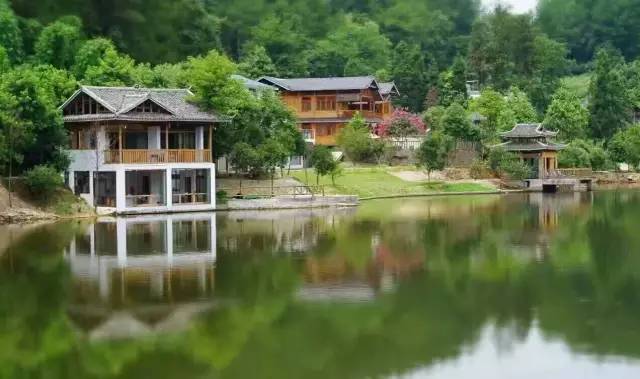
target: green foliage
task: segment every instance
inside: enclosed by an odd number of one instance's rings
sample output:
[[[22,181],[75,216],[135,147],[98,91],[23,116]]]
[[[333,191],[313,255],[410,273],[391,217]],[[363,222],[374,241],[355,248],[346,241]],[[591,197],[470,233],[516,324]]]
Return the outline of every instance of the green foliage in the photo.
[[[498,129],[500,121],[500,116],[506,108],[506,102],[504,96],[498,92],[490,88],[489,88],[482,91],[480,97],[471,101],[469,107],[472,112],[477,112],[486,118],[486,121],[482,124],[483,130],[483,134],[486,139],[493,139]]]
[[[283,168],[285,165],[290,155],[290,151],[283,145],[282,141],[275,138],[269,138],[261,144],[258,150],[258,156],[264,168],[270,175],[272,179],[278,167]]]
[[[435,106],[430,108],[423,113],[423,120],[427,128],[428,128],[432,131],[443,131],[443,119],[446,112],[446,108],[442,106]]]
[[[237,142],[234,146],[229,155],[229,162],[233,165],[234,169],[244,174],[252,170],[257,171],[261,168],[262,164],[260,155],[256,149],[250,145],[244,142]]]
[[[430,86],[435,84],[434,72],[433,62],[429,61],[422,53],[419,46],[414,44],[412,45],[402,41],[394,47],[391,57],[390,71],[391,77],[397,87],[402,89],[398,98],[394,99],[394,103],[398,106],[405,107],[414,112],[420,111],[423,107],[423,101]]]
[[[488,166],[487,162],[478,159],[473,161],[469,169],[469,173],[470,177],[477,180],[482,179],[490,178],[491,176],[490,168]]]
[[[522,180],[527,178],[531,176],[531,168],[524,162],[515,154],[511,153],[508,153],[503,156],[498,168],[498,171],[502,178],[507,178],[513,180]]]
[[[609,156],[602,146],[587,140],[577,139],[570,143],[567,147],[560,152],[558,158],[558,163],[560,167],[573,168],[579,168],[590,167],[596,170],[602,170],[609,167]]]
[[[3,48],[0,44],[0,75],[10,69],[11,65],[10,61],[5,48]]]
[[[589,121],[589,115],[587,110],[582,104],[581,99],[573,92],[564,86],[559,88],[553,96],[553,99],[547,111],[544,121],[546,129],[559,132],[558,138],[562,140],[567,141],[586,137],[587,129]]]
[[[430,132],[421,145],[416,155],[418,161],[427,171],[429,176],[433,170],[443,170],[446,164],[448,154],[452,146],[452,141],[448,136],[441,132]]]
[[[116,50],[107,50],[96,66],[89,66],[85,72],[83,82],[91,85],[104,86],[131,86],[136,84],[136,79],[135,62],[129,56],[119,54]]]
[[[246,49],[245,53],[242,56],[238,65],[239,73],[249,78],[257,79],[261,76],[279,76],[278,71],[276,67],[263,46],[255,45]]]
[[[5,48],[7,56],[12,63],[20,62],[23,56],[23,43],[21,31],[19,25],[18,19],[9,5],[7,0],[0,0],[0,47]]]
[[[617,132],[609,142],[608,147],[611,158],[614,162],[621,163],[627,163],[637,169],[640,165],[640,125],[634,125],[634,126]]]
[[[116,52],[116,48],[111,40],[104,38],[95,38],[86,41],[81,45],[74,57],[74,64],[71,70],[78,80],[84,78],[88,68],[100,66],[106,56],[107,52],[111,51]]]
[[[488,156],[487,161],[489,168],[495,172],[499,172],[498,171],[502,162],[507,159],[508,154],[502,147],[498,146],[499,147],[493,147],[489,152]]]
[[[377,144],[371,137],[371,131],[360,113],[356,113],[354,116],[346,126],[342,128],[337,138],[338,144],[348,159],[355,163],[358,162],[370,162],[375,160],[375,145]]]
[[[324,39],[318,41],[310,54],[310,75],[324,77],[335,75],[346,76],[371,75],[380,69],[386,68],[389,63],[391,42],[380,31],[378,25],[372,21],[360,21],[348,16],[344,22]]]
[[[39,199],[45,199],[63,185],[63,180],[61,174],[53,167],[45,165],[39,165],[26,172],[24,176],[25,184],[33,196]]]
[[[330,175],[331,173],[336,171],[336,167],[338,164],[333,157],[329,148],[325,146],[316,146],[313,150],[311,154],[310,160],[311,166],[315,169],[316,175],[316,183],[319,185],[320,177]]]
[[[595,71],[592,77],[589,92],[590,97],[589,108],[591,119],[591,123],[590,127],[592,136],[596,138],[610,138],[619,130],[625,127],[629,121],[629,110],[628,95],[625,89],[625,84],[622,72],[624,61],[618,52],[609,48],[603,48],[597,52],[595,64]]]
[[[73,65],[76,53],[82,41],[82,27],[80,19],[73,17],[66,17],[55,22],[45,27],[40,34],[35,45],[35,53],[38,61],[45,64],[49,64],[57,68],[69,69]]]
[[[463,106],[457,103],[452,103],[446,110],[442,120],[443,132],[456,139],[467,141],[476,141],[479,137],[479,131],[473,126],[469,117]]]
[[[466,82],[467,73],[465,60],[461,56],[457,56],[454,61],[450,69],[440,74],[440,91],[441,105],[448,106],[454,103],[466,104],[467,95]]]

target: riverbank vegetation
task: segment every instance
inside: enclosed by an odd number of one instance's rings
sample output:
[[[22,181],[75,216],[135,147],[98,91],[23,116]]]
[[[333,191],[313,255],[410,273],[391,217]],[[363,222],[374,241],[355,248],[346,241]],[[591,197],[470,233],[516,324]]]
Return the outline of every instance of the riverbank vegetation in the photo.
[[[541,1],[536,14],[515,14],[503,6],[482,10],[479,0],[443,1],[394,0],[389,2],[257,1],[250,4],[235,1],[145,0],[129,4],[42,0],[36,8],[27,0],[0,0],[0,171],[21,174],[43,164],[61,172],[69,163],[64,151],[68,141],[57,107],[80,85],[171,87],[190,87],[195,95],[193,100],[206,109],[231,117],[231,122],[217,129],[213,148],[216,157],[231,154],[240,142],[243,164],[255,157],[246,170],[268,174],[285,165],[284,155],[302,155],[304,144],[295,127],[295,116],[273,95],[255,97],[230,75],[238,73],[253,78],[263,75],[320,77],[324,76],[375,75],[378,80],[393,80],[401,91],[394,105],[423,118],[425,130],[440,131],[459,140],[477,141],[486,146],[499,141],[498,134],[518,122],[543,122],[561,129],[560,140],[570,145],[579,140],[601,148],[606,168],[614,168],[616,162],[635,162],[636,112],[640,104],[640,71],[636,15],[628,10],[637,8],[636,0],[595,1],[589,4],[551,0]],[[368,159],[380,159],[381,147],[366,147]],[[480,90],[479,97],[469,100],[467,84]],[[479,125],[466,121],[473,113],[483,116]],[[560,159],[568,165],[588,160]]]

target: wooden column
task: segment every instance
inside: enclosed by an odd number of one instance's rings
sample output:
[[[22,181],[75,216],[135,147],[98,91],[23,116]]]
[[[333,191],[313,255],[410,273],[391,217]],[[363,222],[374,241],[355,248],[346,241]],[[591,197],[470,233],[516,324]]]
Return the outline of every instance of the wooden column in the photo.
[[[165,133],[165,163],[168,163],[169,161],[169,136],[168,132],[169,134],[170,123],[168,123],[166,124]]]
[[[210,156],[211,162],[214,162],[213,155],[213,148],[212,144],[213,140],[212,136],[213,126],[212,124],[209,124],[208,146],[210,152]]]
[[[119,163],[123,163],[123,151],[122,130],[122,125],[120,124],[118,128],[118,137],[119,159]]]

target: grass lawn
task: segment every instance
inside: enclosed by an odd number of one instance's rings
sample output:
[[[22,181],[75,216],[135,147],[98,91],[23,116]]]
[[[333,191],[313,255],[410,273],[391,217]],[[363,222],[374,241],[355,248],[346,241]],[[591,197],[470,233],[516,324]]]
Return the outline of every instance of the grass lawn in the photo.
[[[424,182],[408,182],[390,174],[383,168],[366,168],[364,169],[346,169],[341,177],[336,178],[335,186],[333,185],[330,177],[324,177],[320,178],[320,184],[325,186],[325,191],[330,194],[348,194],[357,195],[362,198],[382,196],[401,195],[422,194],[434,192],[474,192],[491,191],[496,189],[489,186],[477,183],[449,183],[440,181]],[[291,176],[306,184],[304,171],[294,171]],[[316,176],[314,170],[308,169],[309,182],[307,184],[312,185],[316,185]]]

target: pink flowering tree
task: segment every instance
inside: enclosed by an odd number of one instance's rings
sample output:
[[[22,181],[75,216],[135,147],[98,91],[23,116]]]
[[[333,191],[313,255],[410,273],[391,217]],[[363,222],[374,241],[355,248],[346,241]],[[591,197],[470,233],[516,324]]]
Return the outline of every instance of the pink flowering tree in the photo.
[[[411,113],[403,109],[395,109],[391,117],[378,125],[376,132],[379,135],[383,137],[392,137],[400,139],[402,141],[406,141],[409,136],[422,135],[426,133],[427,129],[421,116],[417,114]]]

